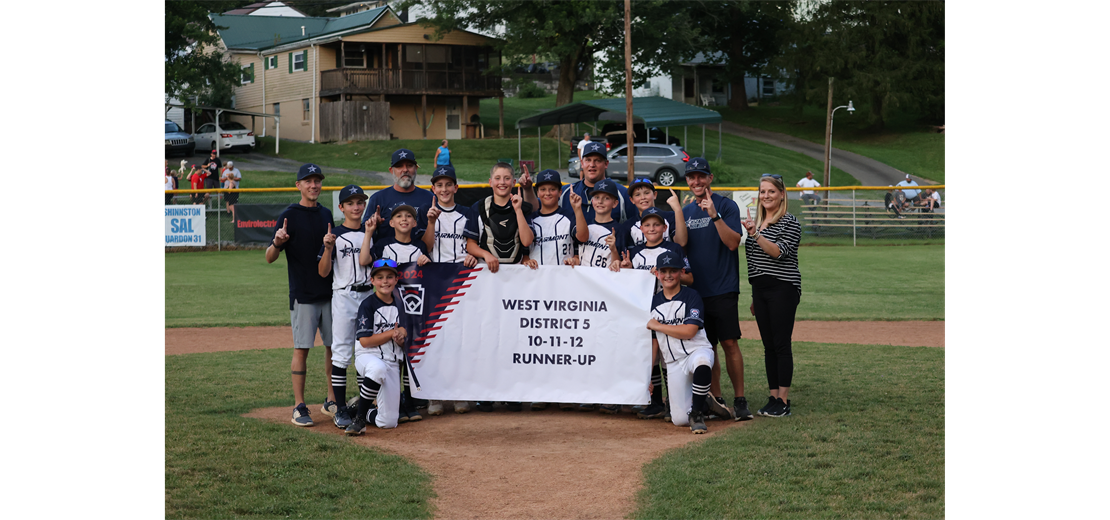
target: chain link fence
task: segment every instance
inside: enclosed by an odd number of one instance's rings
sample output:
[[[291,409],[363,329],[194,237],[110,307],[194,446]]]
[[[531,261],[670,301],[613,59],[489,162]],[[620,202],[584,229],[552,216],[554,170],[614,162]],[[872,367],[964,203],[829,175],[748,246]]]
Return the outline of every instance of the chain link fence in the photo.
[[[944,240],[945,232],[945,204],[933,209],[892,197],[899,192],[888,187],[846,187],[815,191],[823,198],[818,205],[790,198],[787,209],[802,223],[803,244],[844,244],[861,245],[887,243],[933,243]],[[179,205],[192,204],[193,194],[207,195],[207,201],[203,202],[205,209],[206,247],[212,249],[258,247],[265,246],[269,239],[260,242],[257,231],[253,235],[257,240],[244,240],[244,228],[273,229],[257,225],[259,221],[234,220],[227,207],[228,193],[238,193],[237,212],[242,206],[267,207],[275,219],[280,208],[300,201],[300,194],[294,187],[230,190],[174,190],[165,193],[172,196],[170,204]],[[746,218],[749,210],[755,216],[757,188],[714,187],[713,192],[734,198],[740,207],[741,218]],[[467,207],[492,193],[487,184],[459,185],[456,202]],[[342,187],[325,187],[319,202],[332,209],[338,223],[343,216],[335,209],[333,194]],[[669,194],[665,189],[658,189],[656,204],[661,210],[670,210],[665,201]],[[918,187],[924,199],[924,188],[935,189],[944,198],[944,185]],[[690,196],[686,187],[673,187],[686,202]],[[363,186],[370,195],[372,190],[384,189],[388,186]],[[179,246],[167,246],[167,250],[177,250]],[[802,191],[798,188],[788,188],[789,192]],[[888,198],[895,198],[893,208]]]

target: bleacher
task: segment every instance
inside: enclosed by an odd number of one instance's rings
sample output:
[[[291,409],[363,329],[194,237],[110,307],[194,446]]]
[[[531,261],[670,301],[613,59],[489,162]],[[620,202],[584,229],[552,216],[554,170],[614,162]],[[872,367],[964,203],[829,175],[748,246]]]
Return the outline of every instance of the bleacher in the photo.
[[[804,204],[801,211],[803,231],[819,236],[852,234],[852,229],[855,228],[855,236],[862,237],[879,238],[885,236],[909,234],[931,238],[935,235],[943,236],[943,229],[945,225],[945,216],[943,207],[928,211],[920,207],[912,207],[907,210],[903,210],[900,218],[891,210],[887,210],[882,200],[857,201],[854,207],[851,199],[831,198],[818,204]]]

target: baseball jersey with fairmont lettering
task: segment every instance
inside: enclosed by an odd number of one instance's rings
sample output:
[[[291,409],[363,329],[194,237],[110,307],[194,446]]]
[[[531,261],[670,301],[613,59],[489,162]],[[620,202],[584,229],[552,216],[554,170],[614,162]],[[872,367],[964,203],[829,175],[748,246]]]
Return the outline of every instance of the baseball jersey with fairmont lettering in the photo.
[[[466,237],[464,233],[467,222],[473,218],[471,209],[457,204],[453,208],[449,209],[440,208],[441,212],[435,223],[433,247],[429,255],[432,262],[447,263],[458,263],[463,262],[467,254],[466,247]]]
[[[658,331],[656,335],[659,343],[659,351],[665,362],[672,363],[681,360],[699,348],[712,348],[708,341],[704,328],[704,305],[701,297],[694,289],[681,285],[679,292],[669,300],[662,291],[655,294],[652,303],[651,316],[660,323],[666,325],[696,324],[699,328],[697,334],[689,340],[678,339]]]
[[[370,278],[369,274],[371,266],[359,266],[359,256],[365,234],[363,229],[351,229],[340,225],[332,229],[337,238],[332,252],[332,268],[333,278],[332,289],[337,290],[355,286],[370,286]],[[322,259],[325,249],[322,245],[316,261]]]
[[[582,266],[596,267],[606,268],[611,258],[611,252],[610,248],[606,242],[606,238],[613,234],[613,231],[618,224],[614,221],[599,223],[593,221],[592,215],[587,218],[589,233],[588,241],[580,246],[579,251],[580,262]]]
[[[575,238],[576,232],[575,217],[573,212],[560,207],[551,213],[545,214],[540,211],[533,212],[529,219],[535,237],[531,246],[529,256],[541,265],[562,265],[565,260],[575,256]]]
[[[375,292],[360,304],[357,316],[356,338],[369,337],[395,327],[401,319],[401,314],[397,305],[397,292],[393,294],[393,303],[384,303]],[[366,348],[359,345],[355,350],[355,355],[372,355],[387,361],[395,361],[402,360],[403,352],[402,347],[391,340],[379,346]]]
[[[371,249],[371,255],[374,260],[385,258],[394,260],[399,264],[417,261],[421,254],[426,254],[427,250],[425,244],[419,240],[412,240],[409,242],[402,242],[397,240],[395,236],[386,238],[382,240],[375,240]]]

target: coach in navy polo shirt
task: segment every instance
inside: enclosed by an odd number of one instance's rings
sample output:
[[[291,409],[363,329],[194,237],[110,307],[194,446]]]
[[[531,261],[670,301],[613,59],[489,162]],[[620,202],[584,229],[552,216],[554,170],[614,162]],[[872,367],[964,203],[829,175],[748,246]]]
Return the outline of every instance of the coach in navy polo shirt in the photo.
[[[713,193],[710,186],[713,179],[708,162],[704,158],[696,157],[687,162],[685,178],[695,200],[683,207],[688,233],[686,250],[692,272],[696,273],[693,287],[703,299],[705,306],[705,329],[710,345],[720,343],[725,355],[726,367],[734,388],[733,410],[738,421],[752,418],[744,396],[743,359],[737,343],[740,333],[738,316],[739,260],[737,249],[741,243],[743,226],[739,208],[733,200]],[[711,390],[715,400],[721,397],[719,360],[714,356]]]
[[[605,144],[589,142],[581,152],[582,156],[580,163],[581,180],[575,183],[564,186],[559,199],[560,205],[573,215],[573,208],[570,202],[569,191],[572,190],[582,198],[582,206],[587,222],[593,222],[593,209],[589,195],[595,184],[606,177],[606,170],[609,162],[605,152]],[[631,201],[627,188],[619,183],[615,183],[619,194],[618,205],[612,212],[612,217],[615,222],[619,223],[638,215],[638,210]]]
[[[376,229],[372,237],[375,241],[394,236],[394,230],[389,224],[393,209],[403,204],[411,206],[417,210],[417,224],[410,237],[414,240],[420,239],[427,228],[427,215],[433,196],[432,192],[415,186],[416,173],[419,167],[416,161],[415,154],[410,150],[402,148],[392,153],[390,172],[395,178],[395,185],[377,192],[368,201],[363,223],[379,210],[383,220]]]
[[[294,352],[292,360],[292,380],[295,402],[292,422],[299,426],[313,426],[304,400],[304,391],[308,350],[313,347],[318,329],[326,350],[325,359],[331,360],[331,315],[332,275],[321,277],[318,271],[317,255],[322,248],[324,236],[334,222],[331,211],[318,203],[324,176],[319,166],[305,163],[298,171],[296,185],[301,194],[301,201],[290,205],[279,215],[272,241],[265,253],[267,263],[274,263],[284,250],[287,261],[291,321],[294,340]],[[334,406],[334,392],[331,386],[331,363],[325,363],[328,400],[324,405],[325,412],[329,405]]]

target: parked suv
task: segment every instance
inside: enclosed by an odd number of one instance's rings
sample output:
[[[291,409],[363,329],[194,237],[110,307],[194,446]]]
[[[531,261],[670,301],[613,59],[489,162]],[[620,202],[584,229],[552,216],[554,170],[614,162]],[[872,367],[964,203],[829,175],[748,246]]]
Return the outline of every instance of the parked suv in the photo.
[[[685,164],[690,158],[683,148],[679,146],[660,144],[644,144],[634,144],[636,176],[650,178],[656,185],[667,186],[673,186],[685,170]],[[622,145],[613,149],[608,155],[609,164],[607,170],[608,176],[611,178],[627,180],[627,163],[628,145]],[[576,178],[580,177],[579,161],[577,157],[570,157],[568,165],[568,174],[572,177]]]
[[[255,146],[255,138],[252,132],[240,123],[232,121],[220,123],[219,130],[220,134],[219,141],[221,151],[238,148],[248,152],[253,150]],[[215,123],[207,123],[199,128],[194,136],[196,144],[203,150],[216,150],[217,136]]]
[[[194,154],[195,145],[194,138],[190,134],[186,133],[174,122],[167,120],[165,122],[165,154],[170,155],[178,153],[183,153],[187,156]]]

